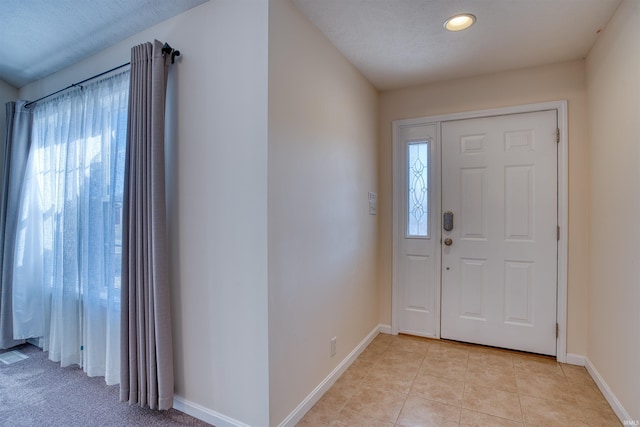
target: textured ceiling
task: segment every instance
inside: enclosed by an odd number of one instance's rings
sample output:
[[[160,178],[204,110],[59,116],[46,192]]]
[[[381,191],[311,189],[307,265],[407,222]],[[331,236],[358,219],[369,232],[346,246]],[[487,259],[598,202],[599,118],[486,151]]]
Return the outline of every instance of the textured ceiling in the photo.
[[[0,4],[0,50],[2,57],[0,64],[0,78],[18,89],[28,83],[46,76],[79,61],[132,35],[209,0],[7,0],[2,0]]]
[[[292,0],[298,7],[378,89],[384,90],[437,81],[584,58],[596,40],[598,30],[604,27],[622,0]],[[477,24],[465,31],[454,33],[443,30],[443,23],[446,18],[464,11],[477,16]]]

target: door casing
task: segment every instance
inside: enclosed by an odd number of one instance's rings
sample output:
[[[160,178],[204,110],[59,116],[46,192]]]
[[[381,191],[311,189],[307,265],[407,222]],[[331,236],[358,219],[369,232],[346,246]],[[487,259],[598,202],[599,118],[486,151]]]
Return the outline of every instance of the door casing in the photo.
[[[559,136],[558,149],[558,222],[560,229],[558,245],[557,276],[557,321],[559,329],[556,360],[565,363],[567,359],[566,343],[567,339],[567,261],[568,239],[568,157],[567,100],[559,101],[456,113],[392,121],[393,200],[393,224],[392,289],[392,319],[391,330],[392,334],[398,334],[399,328],[398,314],[399,310],[398,248],[399,236],[397,225],[401,217],[399,202],[402,182],[396,177],[399,177],[397,152],[396,147],[399,142],[399,134],[402,127],[432,124],[437,124],[437,143],[441,145],[441,137],[440,126],[442,122],[473,118],[479,118],[549,110],[556,110],[558,115]],[[440,339],[440,288],[438,287],[435,297],[436,303],[435,315],[437,319],[433,336]],[[441,230],[441,215],[437,212],[437,226],[434,230]]]

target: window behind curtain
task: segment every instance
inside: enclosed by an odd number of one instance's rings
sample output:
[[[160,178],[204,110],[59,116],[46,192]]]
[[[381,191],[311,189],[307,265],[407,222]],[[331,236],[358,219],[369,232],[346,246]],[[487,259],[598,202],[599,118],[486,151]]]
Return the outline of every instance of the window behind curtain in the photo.
[[[91,376],[104,376],[108,384],[119,382],[119,332],[120,310],[121,223],[124,182],[129,79],[129,71],[100,81],[35,107],[31,150],[28,162],[22,201],[14,272],[14,322],[24,337],[43,337],[44,347],[52,361],[61,361],[62,366],[78,364]]]

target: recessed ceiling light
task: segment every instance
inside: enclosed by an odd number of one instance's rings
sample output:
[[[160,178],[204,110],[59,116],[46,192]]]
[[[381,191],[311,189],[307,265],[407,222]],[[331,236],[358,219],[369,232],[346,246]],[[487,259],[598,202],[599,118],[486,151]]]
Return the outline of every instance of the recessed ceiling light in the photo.
[[[449,31],[461,31],[466,29],[473,25],[476,21],[476,17],[471,14],[465,13],[455,15],[447,19],[444,23],[444,28]]]

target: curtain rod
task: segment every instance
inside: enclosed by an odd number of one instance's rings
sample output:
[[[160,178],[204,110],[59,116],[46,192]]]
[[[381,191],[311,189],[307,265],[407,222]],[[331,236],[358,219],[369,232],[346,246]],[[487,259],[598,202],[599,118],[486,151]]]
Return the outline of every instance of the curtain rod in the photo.
[[[25,104],[25,108],[26,108],[43,100],[66,90],[79,86],[82,88],[82,84],[112,72],[130,65],[132,63],[128,62],[118,66],[90,77],[79,82],[74,83],[64,88],[57,91]],[[171,63],[173,64],[175,61],[175,56],[180,56],[180,51],[172,48],[168,43],[164,43],[161,51],[165,54],[171,54]]]
[[[74,83],[64,88],[57,91],[25,104],[25,109],[32,105],[38,103],[38,102],[55,95],[59,93],[77,86],[79,86],[84,83],[119,69],[124,67],[130,65],[130,62],[113,68],[98,74],[76,83]]]

